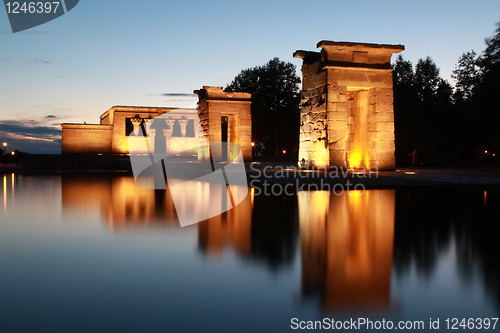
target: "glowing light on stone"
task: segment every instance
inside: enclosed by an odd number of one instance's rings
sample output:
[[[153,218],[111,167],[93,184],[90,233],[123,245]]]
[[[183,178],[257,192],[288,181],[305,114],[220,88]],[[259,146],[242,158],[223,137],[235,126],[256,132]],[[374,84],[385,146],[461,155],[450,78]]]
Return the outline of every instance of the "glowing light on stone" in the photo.
[[[349,159],[349,168],[353,168],[352,169],[359,167],[361,163],[361,153],[357,152],[354,152],[350,154]]]
[[[317,167],[328,167],[329,165],[329,157],[328,150],[326,149],[322,149],[320,150],[314,150],[311,155],[312,159],[312,166]]]

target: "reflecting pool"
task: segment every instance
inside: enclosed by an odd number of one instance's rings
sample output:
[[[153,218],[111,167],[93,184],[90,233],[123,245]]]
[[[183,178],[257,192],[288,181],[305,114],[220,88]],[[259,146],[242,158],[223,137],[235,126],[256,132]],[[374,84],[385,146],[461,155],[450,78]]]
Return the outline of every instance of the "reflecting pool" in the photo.
[[[184,228],[180,227],[169,191],[146,190],[136,186],[131,176],[70,175],[40,176],[16,174],[1,175],[3,203],[0,215],[0,332],[276,332],[292,331],[292,318],[302,321],[315,321],[330,318],[341,321],[362,318],[391,321],[423,321],[427,331],[430,320],[440,320],[440,330],[446,330],[446,318],[498,318],[500,314],[500,268],[498,264],[499,242],[500,191],[448,187],[417,190],[374,190],[345,193],[339,196],[326,192],[300,192],[294,196],[262,196],[253,190],[241,204],[226,213]]]

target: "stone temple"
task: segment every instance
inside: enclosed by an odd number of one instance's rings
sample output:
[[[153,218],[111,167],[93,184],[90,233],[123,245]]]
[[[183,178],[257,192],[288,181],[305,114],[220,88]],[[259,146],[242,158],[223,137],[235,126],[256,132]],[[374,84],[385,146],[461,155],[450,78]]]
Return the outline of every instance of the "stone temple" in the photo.
[[[303,77],[302,88],[299,164],[304,167],[367,168],[376,167],[380,170],[395,170],[395,157],[392,68],[390,64],[391,56],[404,50],[404,45],[395,45],[321,41],[316,45],[322,52],[296,51],[294,57],[303,59],[302,72]]]
[[[192,147],[196,147],[202,138],[206,138],[208,142],[228,142],[235,143],[240,147],[244,160],[250,161],[252,157],[251,139],[252,135],[250,107],[251,103],[251,93],[228,93],[223,91],[222,87],[204,87],[194,92],[199,96],[198,109],[188,109],[153,107],[123,106],[113,106],[100,116],[100,124],[62,124],[62,153],[105,154],[128,154],[136,140],[145,140],[141,136],[133,137],[135,129],[144,123],[146,133],[149,133],[152,153],[159,149],[180,156],[193,156]],[[199,151],[196,156],[200,160],[205,160],[211,156]],[[148,120],[167,114],[161,122],[156,123]],[[195,130],[195,119],[200,120],[202,131]],[[228,152],[228,157],[234,157],[235,152]]]
[[[346,169],[370,168],[375,167],[379,170],[395,170],[395,150],[392,67],[390,63],[392,55],[404,50],[404,45],[396,45],[321,41],[317,45],[321,52],[296,50],[294,57],[303,59],[299,154],[299,166],[306,168],[325,168],[334,167]],[[122,106],[114,106],[100,116],[100,124],[62,124],[62,153],[111,154],[127,154],[133,150],[134,138],[130,138],[135,129],[142,124],[148,126],[145,130],[150,136],[152,153],[160,149],[181,156],[197,156],[198,161],[210,159],[209,148],[194,154],[192,148],[204,139],[208,142],[234,142],[240,147],[244,161],[252,161],[252,147],[251,94],[239,92],[231,93],[223,91],[222,87],[205,86],[193,92],[199,96],[198,108],[189,110],[173,108]],[[155,127],[155,121],[147,121],[161,115],[163,123]],[[227,151],[227,157],[232,159],[236,152]],[[202,128],[193,125],[198,118]]]

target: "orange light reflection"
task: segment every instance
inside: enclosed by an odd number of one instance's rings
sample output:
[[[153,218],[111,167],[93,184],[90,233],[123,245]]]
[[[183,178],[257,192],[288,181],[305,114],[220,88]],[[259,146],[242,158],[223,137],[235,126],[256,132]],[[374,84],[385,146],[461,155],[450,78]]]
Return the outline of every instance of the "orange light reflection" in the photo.
[[[225,248],[233,248],[238,253],[245,256],[250,254],[251,246],[251,234],[253,201],[254,192],[251,188],[251,195],[246,197],[243,201],[232,209],[222,214],[198,223],[198,241],[200,248],[204,250],[208,258],[212,259],[221,257]]]
[[[15,176],[13,172],[11,175],[11,184],[12,182],[11,186],[12,194],[11,192],[12,200],[12,204],[14,204],[14,193],[15,193],[14,189],[15,183],[15,178],[14,178]]]
[[[352,192],[337,196],[325,191],[317,192],[308,199],[308,193],[302,191],[298,195],[301,251],[302,257],[302,291],[304,295],[320,292],[324,310],[346,310],[362,308],[375,309],[391,307],[390,287],[393,255],[395,200],[395,190],[371,190],[363,194]]]
[[[4,203],[4,212],[6,216],[7,210],[7,179],[6,175],[4,175],[3,180],[3,185]]]

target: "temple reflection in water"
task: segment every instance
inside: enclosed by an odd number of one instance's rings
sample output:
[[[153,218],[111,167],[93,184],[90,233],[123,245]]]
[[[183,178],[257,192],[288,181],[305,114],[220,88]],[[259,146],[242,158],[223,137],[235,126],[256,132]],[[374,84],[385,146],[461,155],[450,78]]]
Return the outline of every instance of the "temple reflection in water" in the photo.
[[[239,255],[246,256],[250,255],[251,248],[252,224],[252,205],[251,200],[252,196],[248,195],[241,203],[234,208],[224,213],[204,221],[198,223],[198,240],[199,248],[209,257],[219,257],[222,255],[224,248],[233,248]]]
[[[318,293],[321,295],[323,310],[346,310],[356,308],[384,308],[390,306],[390,286],[393,257],[395,202],[395,190],[373,190],[362,193],[352,192],[337,196],[324,191],[312,193],[300,192],[298,196],[302,263],[302,291],[305,296]]]
[[[220,258],[225,251],[233,251],[241,258],[252,258],[254,263],[264,263],[271,271],[277,271],[292,264],[300,247],[302,270],[302,296],[320,296],[322,309],[326,311],[362,308],[373,309],[387,308],[391,305],[390,287],[393,256],[395,209],[395,190],[372,190],[361,194],[352,192],[337,196],[324,191],[309,193],[300,191],[296,197],[274,197],[254,196],[252,190],[243,202],[227,212],[199,223],[194,228],[198,233],[198,249],[208,258]],[[133,177],[100,177],[91,179],[70,177],[62,177],[63,211],[76,212],[99,211],[102,220],[106,222],[110,231],[135,230],[139,228],[158,227],[180,228],[172,198],[168,190],[148,190],[136,186]],[[186,190],[185,205],[190,204],[190,192]],[[210,195],[205,198],[210,204]]]
[[[175,208],[169,189],[163,190],[152,190],[142,188],[136,185],[133,177],[62,177],[62,192],[63,210],[86,212],[99,210],[102,217],[107,223],[110,230],[156,226],[180,227]],[[219,239],[223,243],[233,244],[237,249],[249,248],[250,231],[252,211],[250,195],[242,203],[225,213],[204,221],[198,225],[202,239],[207,238],[207,248],[210,253],[218,253]],[[183,193],[177,193],[177,209],[191,210],[194,216],[212,204],[210,199],[214,192],[210,187],[219,185],[202,182],[183,183],[187,187]],[[245,191],[238,186],[232,186],[233,195],[238,197],[238,190]],[[192,193],[205,194],[205,203],[199,196],[193,196]],[[190,191],[189,186],[197,187]],[[217,188],[222,192],[226,188]],[[223,201],[222,205],[231,204]]]
[[[136,185],[133,177],[62,177],[62,192],[63,210],[84,212],[99,209],[102,217],[107,223],[111,231],[129,228],[144,228],[161,225],[175,227],[179,226],[172,199],[167,190],[159,191],[144,189]]]

